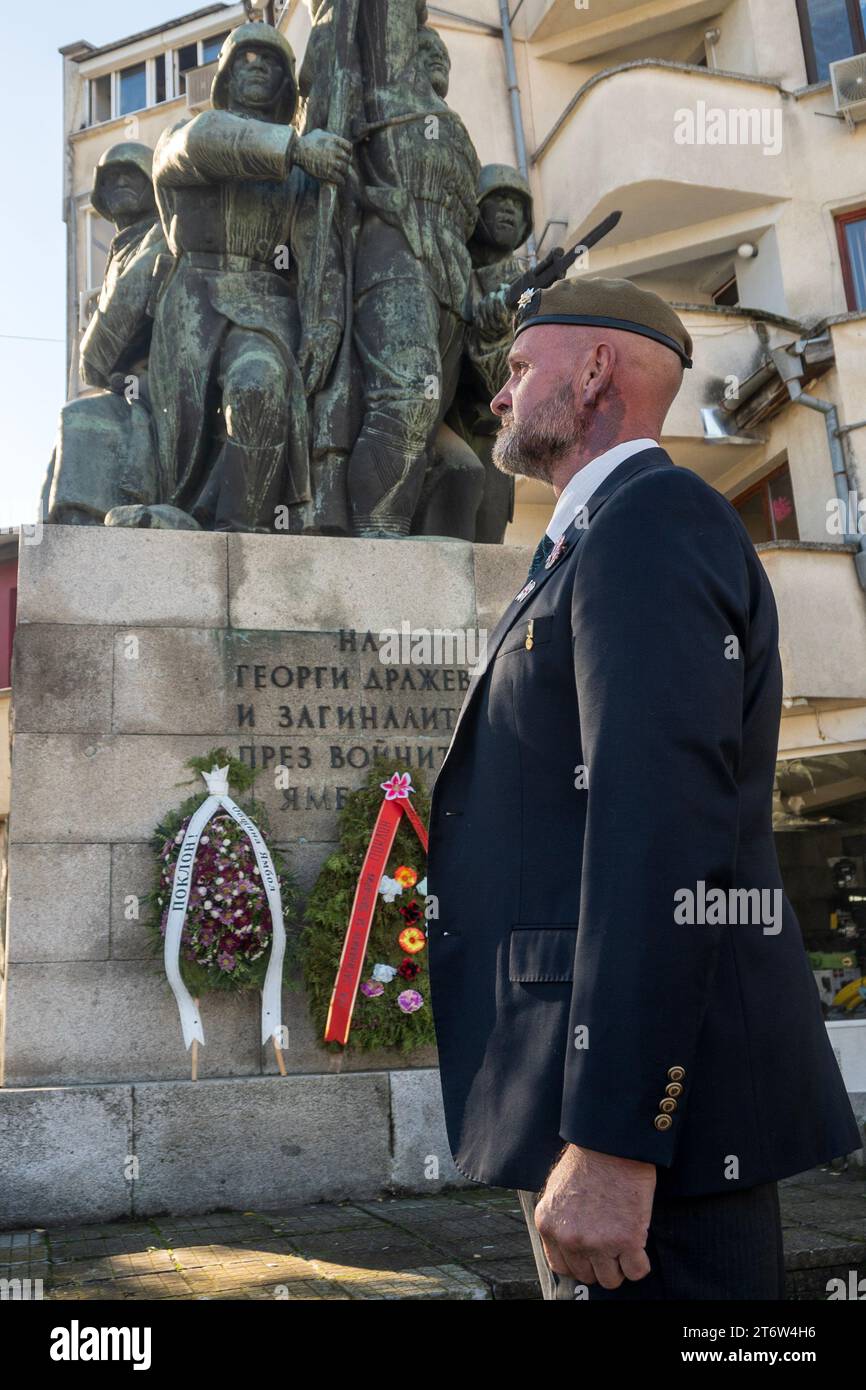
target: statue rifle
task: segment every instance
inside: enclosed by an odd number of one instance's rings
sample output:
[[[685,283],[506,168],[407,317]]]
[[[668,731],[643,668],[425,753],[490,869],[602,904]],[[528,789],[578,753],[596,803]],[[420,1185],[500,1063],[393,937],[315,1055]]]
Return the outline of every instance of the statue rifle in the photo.
[[[515,310],[521,297],[524,293],[547,288],[565,276],[567,270],[582,252],[588,250],[595,245],[617,225],[622,215],[620,211],[614,211],[583,237],[567,253],[560,247],[556,247],[539,263],[510,284],[504,295],[505,304],[510,310]]]

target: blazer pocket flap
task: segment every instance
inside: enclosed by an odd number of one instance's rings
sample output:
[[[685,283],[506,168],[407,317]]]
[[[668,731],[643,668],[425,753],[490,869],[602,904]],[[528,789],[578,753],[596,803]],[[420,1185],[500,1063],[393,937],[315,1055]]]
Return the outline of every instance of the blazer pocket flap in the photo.
[[[577,930],[576,926],[521,926],[513,928],[510,936],[509,959],[509,980],[516,982],[552,982],[572,980],[576,945]]]
[[[530,621],[532,625],[532,639],[533,645],[550,640],[553,626],[553,613],[547,613],[524,619],[512,626],[503,640],[498,650],[497,655],[514,650],[525,649]]]

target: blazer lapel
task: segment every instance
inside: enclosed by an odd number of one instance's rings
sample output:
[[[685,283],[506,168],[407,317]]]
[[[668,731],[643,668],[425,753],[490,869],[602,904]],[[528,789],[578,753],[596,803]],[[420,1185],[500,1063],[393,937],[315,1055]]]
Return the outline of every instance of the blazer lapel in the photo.
[[[632,455],[612,470],[591,496],[582,517],[582,525],[570,524],[564,534],[566,544],[550,569],[543,567],[537,572],[532,588],[523,587],[511,602],[488,639],[484,660],[474,668],[442,765],[443,768],[455,744],[457,733],[478,689],[482,679],[505,637],[528,601],[535,598],[549,578],[557,571],[588,530],[593,517],[604,503],[621,486],[636,474],[648,468],[663,465],[674,466],[671,459],[662,448],[654,448]]]

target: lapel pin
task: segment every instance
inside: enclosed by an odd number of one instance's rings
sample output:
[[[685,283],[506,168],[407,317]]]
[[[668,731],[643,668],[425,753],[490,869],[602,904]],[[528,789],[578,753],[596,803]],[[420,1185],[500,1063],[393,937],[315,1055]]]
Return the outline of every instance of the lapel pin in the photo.
[[[551,552],[545,561],[544,569],[551,569],[561,556],[566,544],[565,534],[563,533],[556,542]]]

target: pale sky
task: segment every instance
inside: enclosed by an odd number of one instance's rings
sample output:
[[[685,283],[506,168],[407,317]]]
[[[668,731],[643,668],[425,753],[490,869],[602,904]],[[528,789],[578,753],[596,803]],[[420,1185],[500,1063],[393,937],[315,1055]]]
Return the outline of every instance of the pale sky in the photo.
[[[82,38],[97,46],[156,25],[200,7],[206,0],[137,0],[130,6],[103,0],[40,0],[39,5],[3,5],[3,34],[6,58],[0,100],[0,164],[4,205],[0,214],[0,264],[4,276],[0,311],[0,416],[3,420],[0,495],[0,528],[32,520],[55,434],[58,411],[65,397],[65,226],[62,219],[62,61],[57,49]]]

